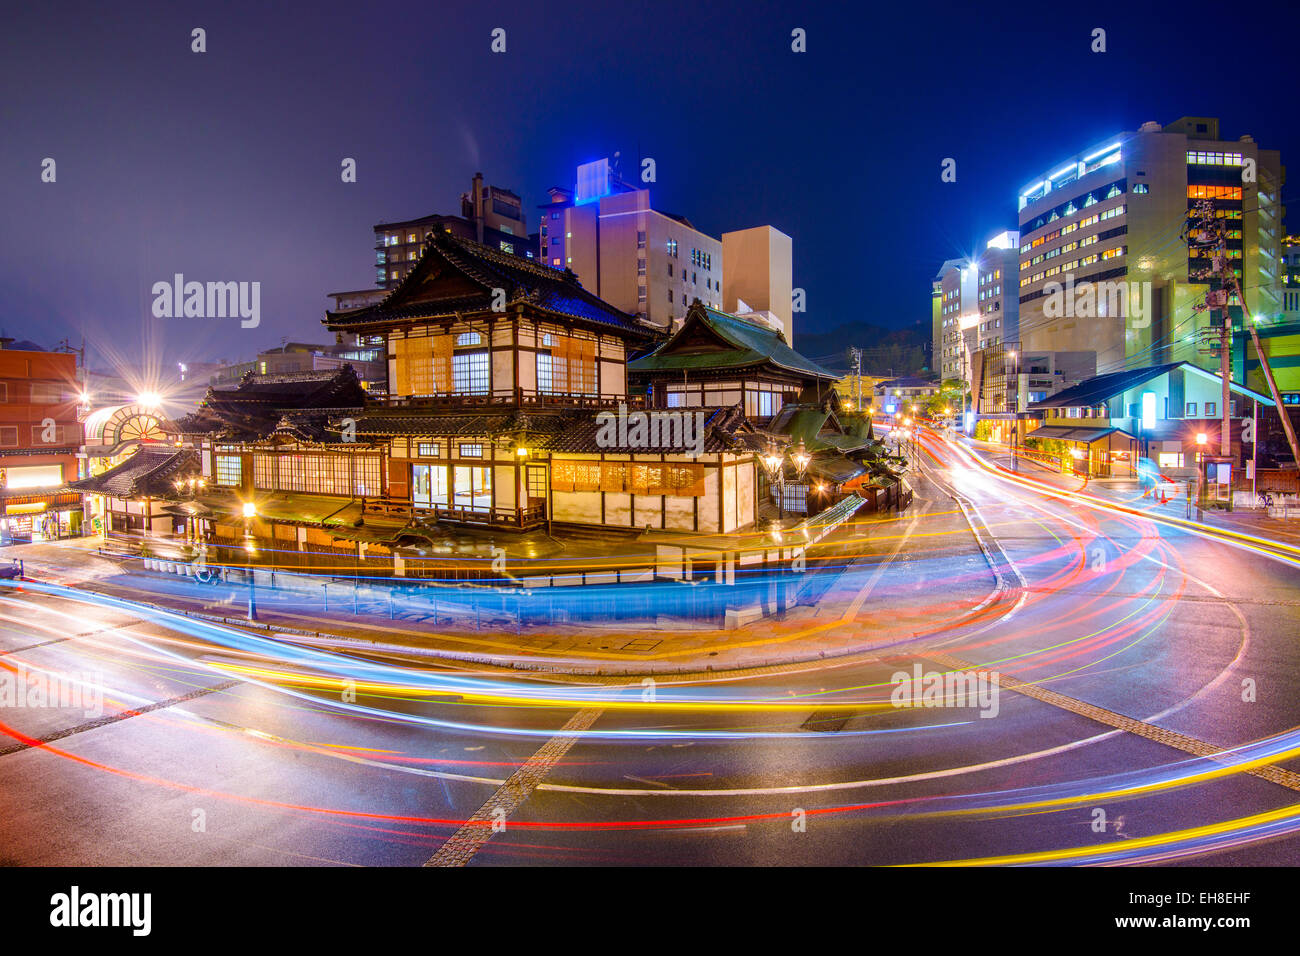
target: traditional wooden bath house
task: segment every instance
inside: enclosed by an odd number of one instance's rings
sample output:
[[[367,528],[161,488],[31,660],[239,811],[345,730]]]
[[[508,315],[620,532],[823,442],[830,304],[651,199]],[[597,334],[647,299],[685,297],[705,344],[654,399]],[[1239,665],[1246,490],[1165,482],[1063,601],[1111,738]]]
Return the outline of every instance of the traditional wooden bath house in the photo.
[[[522,531],[541,528],[633,533],[652,529],[722,535],[753,526],[760,514],[762,455],[786,436],[756,427],[751,417],[770,422],[788,399],[825,390],[834,376],[790,350],[776,334],[736,326],[741,320],[697,308],[674,339],[601,301],[568,274],[447,234],[432,234],[412,272],[381,301],[358,309],[327,312],[323,323],[332,331],[384,339],[388,364],[388,397],[378,402],[367,395],[352,368],[287,375],[247,375],[233,388],[212,388],[197,412],[165,426],[174,439],[197,454],[197,481],[178,486],[175,505],[213,545],[279,554],[278,564],[310,564],[309,555],[349,554],[402,567],[402,552],[446,540],[445,524]],[[650,403],[629,389],[629,360],[667,342],[693,346],[726,366],[724,375],[710,378],[708,361],[694,361],[695,380],[719,384],[694,397]]]

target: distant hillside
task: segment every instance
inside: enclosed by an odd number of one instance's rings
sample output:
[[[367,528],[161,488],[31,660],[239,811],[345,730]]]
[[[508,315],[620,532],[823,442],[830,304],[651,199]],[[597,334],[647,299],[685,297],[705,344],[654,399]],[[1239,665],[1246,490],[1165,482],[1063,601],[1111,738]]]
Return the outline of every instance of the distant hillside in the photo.
[[[918,322],[910,328],[888,329],[865,322],[859,321],[842,324],[829,332],[796,334],[794,345],[797,351],[834,371],[848,372],[853,368],[848,349],[855,346],[863,350],[862,374],[903,376],[916,374],[927,365],[930,328]]]

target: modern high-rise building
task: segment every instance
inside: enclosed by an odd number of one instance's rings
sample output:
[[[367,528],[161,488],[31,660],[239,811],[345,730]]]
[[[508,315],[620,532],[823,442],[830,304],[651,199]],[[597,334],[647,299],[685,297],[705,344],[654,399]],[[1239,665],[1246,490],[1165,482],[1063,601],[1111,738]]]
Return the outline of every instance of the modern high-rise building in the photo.
[[[1278,311],[1270,313],[1257,311],[1251,317],[1262,347],[1268,358],[1283,405],[1292,408],[1300,406],[1300,238],[1287,236],[1283,241],[1281,261],[1281,303]],[[1233,332],[1233,378],[1258,392],[1268,393],[1268,388],[1253,340],[1248,333],[1239,335]]]
[[[1189,209],[1202,199],[1213,202],[1217,215],[1228,221],[1228,257],[1240,277],[1250,313],[1271,313],[1280,309],[1281,189],[1285,178],[1278,151],[1261,149],[1249,135],[1234,141],[1222,140],[1216,118],[1187,116],[1165,126],[1148,121],[1135,132],[1120,133],[1063,159],[1023,188],[1019,199],[1019,260],[1016,281],[1021,345],[1028,351],[1096,351],[1098,373],[1183,360],[1210,367],[1216,360],[1198,349],[1199,330],[1210,325],[1210,313],[1192,308],[1204,299],[1208,262],[1202,249],[1189,248],[1183,237]]]
[[[939,335],[932,364],[939,371],[941,380],[952,379],[969,381],[970,353],[973,349],[979,322],[977,291],[978,287],[978,267],[969,260],[951,259],[944,262],[934,281],[938,292],[939,314]]]
[[[607,159],[579,166],[576,188],[572,193],[558,187],[551,190],[552,202],[541,207],[546,232],[546,265],[573,271],[584,287],[615,307],[663,329],[679,327],[691,302],[698,297],[707,308],[723,308],[723,243],[696,229],[687,218],[652,209],[649,190],[632,188],[618,179]]]
[[[469,192],[461,195],[461,216],[436,214],[394,223],[381,223],[374,226],[376,285],[385,291],[395,288],[414,266],[422,251],[426,236],[431,232],[447,232],[524,258],[533,259],[536,240],[529,235],[520,197],[510,190],[484,184],[482,174],[476,172]],[[358,293],[346,293],[355,297]]]
[[[976,263],[977,273],[976,307],[979,319],[976,329],[977,349],[985,349],[1019,341],[1019,304],[1016,286],[1011,283],[1018,271],[1019,237],[1015,231],[1004,231],[991,238]]]

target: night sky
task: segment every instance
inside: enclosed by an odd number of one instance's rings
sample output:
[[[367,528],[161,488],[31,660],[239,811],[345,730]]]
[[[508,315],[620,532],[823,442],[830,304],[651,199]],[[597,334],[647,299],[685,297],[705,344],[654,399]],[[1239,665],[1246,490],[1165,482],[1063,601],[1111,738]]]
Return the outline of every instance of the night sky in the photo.
[[[1015,227],[1015,191],[1037,172],[1118,131],[1191,114],[1221,117],[1226,139],[1248,133],[1289,162],[1300,135],[1290,104],[1297,19],[1293,4],[1094,3],[1055,13],[1057,5],[793,4],[757,0],[635,3],[591,3],[10,4],[3,13],[0,120],[0,287],[3,333],[45,344],[86,336],[92,366],[248,359],[282,340],[330,341],[319,322],[330,292],[373,285],[373,224],[439,212],[456,214],[473,172],[523,195],[531,231],[547,186],[572,183],[575,165],[621,150],[626,173],[644,156],[658,163],[651,201],[712,234],[769,222],[794,238],[795,286],[807,289],[808,313],[796,318],[796,335],[863,320],[897,328],[929,320],[929,282],[943,259],[972,253],[992,231]],[[188,279],[261,281],[261,326],[242,330],[237,319],[153,318],[151,285],[178,272]],[[342,158],[357,159],[358,183],[340,182]],[[1089,52],[1093,27],[1107,29],[1107,53]],[[957,158],[957,183],[939,181],[943,158]],[[807,29],[808,53],[790,52],[794,27]],[[494,27],[508,31],[504,55],[488,49]],[[193,27],[207,32],[207,53],[190,52]],[[39,180],[45,156],[57,161],[57,183]]]

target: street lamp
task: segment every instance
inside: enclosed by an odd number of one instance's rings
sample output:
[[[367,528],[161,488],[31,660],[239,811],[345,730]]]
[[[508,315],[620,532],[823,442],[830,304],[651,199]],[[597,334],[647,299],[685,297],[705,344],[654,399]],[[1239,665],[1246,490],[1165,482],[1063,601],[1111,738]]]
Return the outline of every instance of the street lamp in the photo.
[[[791,456],[791,460],[796,469],[797,476],[801,482],[805,471],[812,457],[806,452],[803,440],[801,439],[797,448]]]
[[[1209,441],[1206,432],[1198,432],[1195,437],[1197,449],[1196,458],[1197,467],[1196,472],[1196,492],[1197,520],[1203,520],[1203,508],[1208,495],[1207,484],[1204,480],[1203,472],[1204,470],[1203,463],[1204,449]],[[1188,504],[1188,516],[1190,519],[1191,498],[1189,493]]]
[[[783,520],[784,462],[783,455],[778,452],[775,444],[771,444],[768,449],[768,453],[761,459],[767,470],[770,480],[777,488],[778,516],[779,521]]]
[[[252,502],[245,502],[242,507],[245,529],[245,549],[248,559],[247,573],[248,577],[248,609],[247,616],[250,621],[257,621],[257,614],[255,592],[255,575],[252,561],[256,553],[255,543],[250,530],[250,521],[257,516],[256,504]]]

